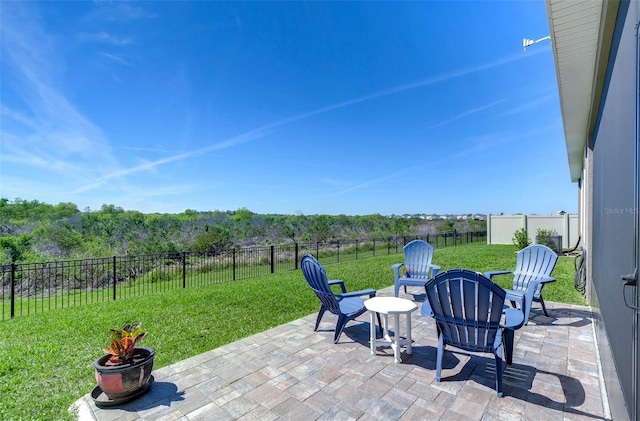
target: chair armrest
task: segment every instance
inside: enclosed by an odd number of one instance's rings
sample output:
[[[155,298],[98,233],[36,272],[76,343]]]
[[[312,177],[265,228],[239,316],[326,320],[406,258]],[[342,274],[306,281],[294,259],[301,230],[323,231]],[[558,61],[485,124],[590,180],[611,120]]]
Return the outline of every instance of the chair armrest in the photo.
[[[422,304],[421,309],[421,315],[424,316],[429,316],[427,317],[433,316],[433,312],[429,302],[426,298],[425,300]]]
[[[521,306],[523,305],[525,294],[524,292],[517,291],[509,289],[505,289],[506,294],[505,297],[505,301],[509,300],[518,302]],[[536,289],[534,285],[532,289]]]
[[[346,293],[346,288],[343,280],[328,280],[328,283],[330,287],[333,285],[340,285],[342,292],[342,293]]]
[[[433,264],[431,266],[432,273],[431,274],[432,277],[436,275],[441,269],[441,266]]]
[[[526,302],[532,302],[533,298],[539,296],[541,290],[547,283],[551,283],[556,281],[556,279],[552,277],[544,277],[542,278],[534,279],[530,280],[526,291],[523,292]]]
[[[400,277],[400,269],[403,265],[404,267],[404,263],[397,263],[393,265],[392,264],[392,268],[394,273],[394,282],[398,283],[397,282]]]
[[[524,312],[520,309],[509,308],[505,308],[504,311],[505,317],[505,321],[502,327],[510,329],[517,329],[523,326],[524,322]]]
[[[552,277],[548,276],[550,277],[545,277],[533,280],[530,282],[537,282],[541,284],[544,284],[551,283],[556,281],[556,278]]]
[[[341,298],[357,297],[365,295],[368,295],[371,299],[371,297],[375,297],[376,293],[376,289],[365,289],[363,290],[353,291],[351,292],[338,294]]]
[[[490,279],[491,281],[494,276],[502,275],[513,274],[513,272],[512,271],[500,270],[498,271],[489,271],[484,273],[483,275],[489,279]]]
[[[554,282],[556,281],[556,278],[549,276],[544,276],[540,277],[536,277],[535,279],[532,279],[528,282],[535,282],[540,284],[544,284]],[[536,275],[535,273],[527,272],[521,272],[515,271],[517,272],[510,272],[508,273],[513,273],[515,277],[522,275],[528,277],[535,277]]]

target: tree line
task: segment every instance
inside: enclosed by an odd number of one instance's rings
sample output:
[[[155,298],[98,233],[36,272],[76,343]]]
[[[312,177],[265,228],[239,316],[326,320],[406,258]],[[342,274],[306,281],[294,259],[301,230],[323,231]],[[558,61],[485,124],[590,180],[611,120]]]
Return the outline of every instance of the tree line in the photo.
[[[0,197],[0,263],[79,259],[131,254],[136,255],[186,251],[213,252],[232,247],[308,242],[321,242],[417,235],[446,230],[487,229],[482,221],[426,221],[419,218],[375,214],[359,216],[337,215],[291,215],[257,214],[243,207],[234,211],[197,211],[188,209],[178,214],[144,214],[138,211],[126,210],[111,204],[105,204],[98,210],[79,210],[75,204],[67,202],[51,205],[36,200],[8,199]]]

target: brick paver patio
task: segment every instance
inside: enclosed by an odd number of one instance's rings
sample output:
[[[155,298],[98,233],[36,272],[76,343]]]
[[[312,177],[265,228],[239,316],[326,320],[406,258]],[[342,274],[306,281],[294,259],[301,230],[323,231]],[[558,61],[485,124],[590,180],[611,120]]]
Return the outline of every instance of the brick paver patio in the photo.
[[[154,371],[155,384],[147,394],[136,400],[118,407],[98,408],[88,394],[74,403],[80,420],[320,420],[590,420],[609,419],[598,363],[590,308],[548,302],[549,317],[545,317],[539,307],[534,306],[530,323],[516,332],[514,363],[504,373],[504,398],[497,398],[494,388],[494,364],[492,355],[464,353],[451,348],[445,355],[442,382],[435,382],[436,331],[433,321],[416,313],[412,316],[413,355],[402,354],[402,363],[394,365],[392,348],[379,348],[376,356],[370,355],[368,313],[348,324],[338,345],[332,342],[335,316],[326,314],[318,332],[313,331],[316,314],[289,323]],[[392,288],[386,288],[377,295],[388,296],[393,294]],[[414,296],[401,294],[406,299]]]

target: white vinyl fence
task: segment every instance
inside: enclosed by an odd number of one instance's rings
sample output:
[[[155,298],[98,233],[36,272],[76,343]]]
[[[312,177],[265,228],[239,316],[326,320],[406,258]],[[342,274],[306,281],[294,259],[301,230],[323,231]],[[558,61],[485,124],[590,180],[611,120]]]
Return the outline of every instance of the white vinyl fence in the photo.
[[[535,242],[536,233],[538,229],[554,230],[558,235],[562,237],[562,248],[573,248],[577,243],[579,236],[579,222],[577,214],[560,214],[556,215],[487,215],[487,244],[513,244],[514,233],[523,227],[527,230],[531,243]]]

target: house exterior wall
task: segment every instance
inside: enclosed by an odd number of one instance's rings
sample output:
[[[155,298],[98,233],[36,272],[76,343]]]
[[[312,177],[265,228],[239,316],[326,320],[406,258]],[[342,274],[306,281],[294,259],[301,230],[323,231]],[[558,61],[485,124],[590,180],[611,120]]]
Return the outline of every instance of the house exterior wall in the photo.
[[[628,2],[619,9],[598,119],[585,162],[585,178],[582,182],[586,188],[580,207],[585,218],[586,245],[589,258],[587,267],[590,289],[589,300],[595,311],[596,333],[609,400],[613,419],[625,419],[632,416],[636,400],[633,379],[634,358],[633,351],[637,338],[635,334],[634,311],[624,305],[621,275],[632,272],[635,265],[634,236],[634,188],[635,124],[636,102],[634,87],[636,83],[636,46],[635,27],[637,16],[637,2]]]

